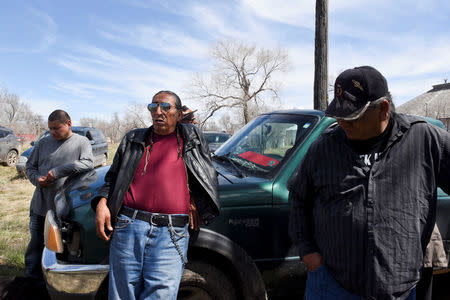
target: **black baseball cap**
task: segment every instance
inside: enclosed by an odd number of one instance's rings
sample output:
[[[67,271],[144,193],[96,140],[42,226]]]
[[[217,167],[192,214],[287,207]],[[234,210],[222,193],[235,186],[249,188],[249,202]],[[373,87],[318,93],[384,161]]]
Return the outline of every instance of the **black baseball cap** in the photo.
[[[325,112],[326,115],[337,119],[354,120],[360,118],[367,109],[371,102],[387,96],[389,92],[387,82],[385,78],[379,71],[372,67],[368,66],[362,66],[346,70],[337,77],[334,88],[334,98],[327,108]]]

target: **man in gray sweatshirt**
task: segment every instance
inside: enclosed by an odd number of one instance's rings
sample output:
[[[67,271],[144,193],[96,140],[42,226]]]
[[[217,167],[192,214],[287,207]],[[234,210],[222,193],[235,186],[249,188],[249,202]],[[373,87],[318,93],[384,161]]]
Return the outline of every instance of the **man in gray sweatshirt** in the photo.
[[[26,276],[38,280],[43,280],[42,270],[40,265],[41,257],[44,246],[44,225],[46,212],[53,207],[53,200],[57,191],[61,187],[68,176],[75,173],[84,172],[93,169],[93,161],[92,148],[89,141],[86,137],[76,134],[71,131],[71,120],[69,115],[64,110],[55,110],[48,116],[48,126],[50,131],[50,135],[38,141],[35,146],[26,165],[26,170],[27,176],[32,184],[36,186],[35,191],[31,200],[30,211],[30,230],[31,238],[25,254],[25,258]]]

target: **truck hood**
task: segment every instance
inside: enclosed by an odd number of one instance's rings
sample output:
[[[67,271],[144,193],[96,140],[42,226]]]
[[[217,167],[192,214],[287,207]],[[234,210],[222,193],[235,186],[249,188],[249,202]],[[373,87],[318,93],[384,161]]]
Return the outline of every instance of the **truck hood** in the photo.
[[[97,196],[98,191],[104,183],[104,178],[106,174],[110,167],[108,166],[103,167],[69,177],[62,188],[62,191],[64,191],[66,200],[68,205],[73,208],[77,208],[84,205],[89,204],[94,197]]]
[[[255,183],[266,181],[268,180],[260,177],[258,177],[249,175],[245,175],[243,178],[239,177],[236,171],[230,167],[228,167],[222,164],[216,162],[212,162],[218,174],[219,190],[221,186],[224,186],[236,184]]]
[[[271,187],[270,180],[264,178],[252,176],[239,177],[236,171],[230,166],[224,164],[213,162],[218,174],[219,190],[222,206],[235,205],[234,201],[229,202],[236,193],[242,193],[244,199],[246,195],[252,194],[250,191],[261,193],[264,189],[265,193],[271,194]],[[98,191],[104,183],[104,178],[110,166],[106,166],[73,176],[68,178],[62,188],[67,207],[74,209],[86,205],[90,205],[91,200],[98,194]],[[267,196],[271,198],[268,194]]]

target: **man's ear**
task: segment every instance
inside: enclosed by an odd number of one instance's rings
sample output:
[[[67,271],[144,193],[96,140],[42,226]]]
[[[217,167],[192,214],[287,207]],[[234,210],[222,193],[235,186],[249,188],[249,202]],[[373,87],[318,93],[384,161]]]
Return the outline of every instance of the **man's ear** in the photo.
[[[71,120],[67,120],[66,124],[70,127],[72,126]]]
[[[389,101],[385,99],[385,100],[381,102],[379,106],[380,110],[380,119],[383,121],[387,120],[389,118],[389,114],[390,106]]]

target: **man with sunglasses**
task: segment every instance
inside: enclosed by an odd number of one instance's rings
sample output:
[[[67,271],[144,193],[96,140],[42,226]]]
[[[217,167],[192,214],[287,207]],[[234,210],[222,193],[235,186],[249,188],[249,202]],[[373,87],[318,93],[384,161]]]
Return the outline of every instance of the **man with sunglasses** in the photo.
[[[187,258],[189,234],[188,229],[197,230],[201,223],[207,224],[220,213],[217,188],[218,184],[216,173],[211,161],[209,151],[202,133],[195,124],[181,124],[182,106],[180,98],[170,90],[157,92],[148,106],[154,124],[150,128],[133,130],[125,135],[119,146],[98,197],[91,203],[96,212],[96,223],[97,235],[110,243],[109,299],[176,299],[179,285]]]
[[[327,116],[336,118],[339,125],[321,135],[311,146],[289,184],[291,206],[290,234],[308,271],[306,299],[415,299],[415,287],[420,278],[424,252],[434,227],[436,214],[437,187],[441,187],[445,192],[450,193],[450,134],[418,117],[396,114],[385,77],[373,67],[364,66],[344,71],[336,79],[333,100],[325,112]]]

